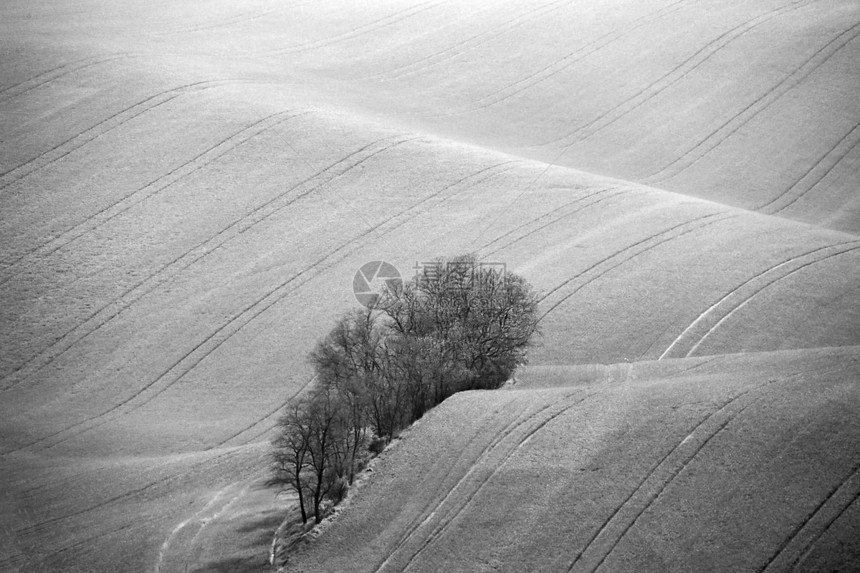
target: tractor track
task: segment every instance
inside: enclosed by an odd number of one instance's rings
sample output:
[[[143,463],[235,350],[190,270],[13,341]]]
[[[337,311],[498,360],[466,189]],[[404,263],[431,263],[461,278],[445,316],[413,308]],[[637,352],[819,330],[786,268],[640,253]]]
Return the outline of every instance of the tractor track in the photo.
[[[657,171],[642,179],[649,184],[659,184],[675,177],[695,164],[721,145],[744,126],[791,90],[799,85],[837,53],[860,35],[860,23],[856,23],[831,39],[823,46],[817,50],[798,67],[727,120],[686,151]]]
[[[592,277],[584,281],[551,305],[538,319],[541,320],[579,291],[590,283],[631,260],[661,245],[711,225],[723,222],[736,216],[718,212],[707,215],[701,216],[674,226],[636,242],[616,252],[593,264],[583,271],[564,281],[542,296],[538,302],[544,301],[551,295],[572,282],[604,264],[617,258],[621,258],[620,262],[598,272]],[[676,233],[674,232],[686,226],[690,227]]]

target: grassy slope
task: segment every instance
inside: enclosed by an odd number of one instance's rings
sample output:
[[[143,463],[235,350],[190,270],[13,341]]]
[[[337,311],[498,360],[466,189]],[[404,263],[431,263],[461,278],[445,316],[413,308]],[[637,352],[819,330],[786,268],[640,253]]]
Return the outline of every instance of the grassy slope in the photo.
[[[857,144],[856,3],[624,2],[597,5],[542,2],[321,4],[256,1],[240,5],[214,0],[204,5],[89,2],[7,2],[0,17],[0,210],[0,445],[4,524],[1,548],[11,564],[28,554],[43,569],[123,562],[127,570],[149,570],[169,533],[225,488],[257,483],[261,448],[278,409],[311,379],[302,357],[340,311],[352,305],[351,277],[361,263],[383,257],[408,274],[416,261],[471,250],[523,273],[542,292],[543,336],[533,364],[610,362],[859,344],[860,304],[857,226]],[[230,464],[138,503],[136,490],[188,470],[171,456],[202,459],[231,446],[250,452],[252,473]],[[73,501],[65,500],[65,472],[81,477]],[[130,564],[121,556],[133,538],[147,540]],[[28,480],[40,479],[45,496],[27,497]],[[118,533],[108,541],[85,533],[99,527]],[[171,495],[191,501],[187,512],[170,505]],[[736,207],[756,208],[786,191],[760,215]],[[143,510],[152,516],[138,526],[128,520]],[[111,467],[110,489],[96,474]],[[671,163],[671,169],[652,178],[649,170]],[[649,182],[670,192],[629,182]]]
[[[860,492],[860,468],[856,459],[859,351],[853,347],[661,362],[624,368],[629,376],[584,381],[569,371],[564,386],[536,371],[527,383],[492,393],[473,392],[456,396],[428,415],[383,457],[373,477],[323,535],[296,555],[288,570],[303,571],[693,571],[714,570],[779,571],[792,564],[853,568],[860,560],[857,545],[849,542],[833,553],[834,538],[845,538],[860,527],[856,512],[847,511]]]

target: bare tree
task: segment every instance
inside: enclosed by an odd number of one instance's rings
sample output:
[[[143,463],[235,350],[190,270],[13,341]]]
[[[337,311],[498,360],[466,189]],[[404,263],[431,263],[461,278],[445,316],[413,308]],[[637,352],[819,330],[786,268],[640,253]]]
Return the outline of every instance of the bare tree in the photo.
[[[433,265],[427,266],[415,282],[389,288],[383,310],[390,320],[391,328],[401,337],[412,339],[430,338],[435,340],[436,350],[433,354],[440,370],[456,375],[442,384],[442,395],[448,397],[447,384],[454,380],[465,385],[450,391],[468,388],[494,388],[506,381],[518,365],[525,362],[527,349],[537,328],[537,300],[528,283],[522,278],[501,268],[481,265],[473,256],[463,256],[448,261],[440,260]]]
[[[317,344],[309,358],[318,379],[312,391],[289,408],[278,422],[279,433],[274,443],[272,483],[291,488],[298,494],[303,521],[307,521],[311,508],[317,524],[322,520],[324,499],[338,501],[354,478],[370,427],[378,437],[390,441],[398,432],[448,397],[461,390],[497,388],[508,379],[518,365],[525,363],[527,349],[537,328],[537,299],[526,281],[504,269],[480,264],[474,257],[466,256],[447,261],[440,260],[412,282],[390,285],[377,306],[345,314],[328,335]]]
[[[377,326],[375,313],[367,309],[347,314],[341,318],[327,337],[320,341],[310,355],[310,361],[316,371],[320,386],[337,397],[344,418],[345,432],[343,445],[347,462],[345,471],[349,484],[353,482],[359,449],[365,440],[369,422],[368,403],[373,398],[370,394],[376,386],[371,381],[380,375],[384,363],[382,337]]]
[[[335,393],[329,389],[321,387],[316,389],[310,396],[307,412],[308,438],[307,458],[309,463],[310,477],[307,487],[310,493],[316,523],[320,523],[323,517],[322,502],[335,486],[339,476],[337,471],[343,461],[338,457],[342,450],[339,446],[343,438],[342,433],[345,429],[343,412]]]
[[[269,480],[268,484],[291,488],[298,495],[302,521],[306,524],[308,517],[306,503],[308,479],[306,474],[309,468],[310,426],[308,412],[309,403],[307,399],[303,399],[289,406],[288,410],[280,417],[277,424],[278,432],[273,442],[272,463],[273,477]]]

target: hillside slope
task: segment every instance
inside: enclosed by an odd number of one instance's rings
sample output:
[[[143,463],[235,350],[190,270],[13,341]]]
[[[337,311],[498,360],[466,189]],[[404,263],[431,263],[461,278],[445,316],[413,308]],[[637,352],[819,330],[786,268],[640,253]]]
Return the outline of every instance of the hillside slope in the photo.
[[[268,439],[278,412],[313,379],[304,355],[343,310],[354,306],[353,275],[368,260],[391,261],[406,278],[432,257],[470,252],[525,276],[541,294],[541,336],[531,355],[532,365],[558,369],[564,387],[569,365],[689,360],[726,354],[860,346],[860,251],[858,59],[860,4],[853,0],[727,2],[676,0],[590,2],[544,1],[226,2],[10,1],[0,7],[0,448],[0,570],[143,570],[209,566],[160,554],[164,543],[197,554],[229,537],[230,522],[216,522],[174,545],[176,527],[218,515],[219,504],[244,491],[230,510],[281,511],[284,500],[259,501]],[[265,522],[240,525],[256,536]]]
[[[731,571],[850,570],[860,565],[860,550],[854,541],[860,528],[860,465],[858,461],[860,348],[851,348],[667,361],[630,369],[629,378],[580,381],[569,374],[566,386],[539,387],[541,375],[535,374],[530,388],[459,394],[429,414],[380,460],[371,479],[323,534],[295,554],[286,571]]]

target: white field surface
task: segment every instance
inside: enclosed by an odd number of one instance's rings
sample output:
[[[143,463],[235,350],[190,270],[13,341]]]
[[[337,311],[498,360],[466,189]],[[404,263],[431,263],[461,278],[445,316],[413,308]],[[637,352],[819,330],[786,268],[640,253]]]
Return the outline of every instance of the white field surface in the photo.
[[[91,1],[76,2],[8,0],[0,12],[0,571],[259,571],[273,530],[289,501],[261,488],[270,431],[279,410],[312,380],[304,355],[343,311],[354,306],[351,277],[363,262],[386,259],[409,277],[416,262],[472,251],[525,276],[541,294],[542,334],[514,390],[462,395],[429,416],[387,455],[344,513],[299,559],[309,571],[326,555],[328,571],[423,570],[656,570],[850,567],[858,553],[858,355],[860,314],[860,4],[856,0],[732,1],[471,2]]]
[[[295,555],[289,571],[382,571],[714,571],[856,570],[860,563],[858,498],[860,494],[860,467],[856,450],[860,429],[856,415],[860,402],[860,347],[665,361],[605,370],[605,376],[580,378],[572,368],[564,385],[542,383],[541,367],[510,390],[460,393],[430,413],[378,460],[373,476],[331,526]]]

